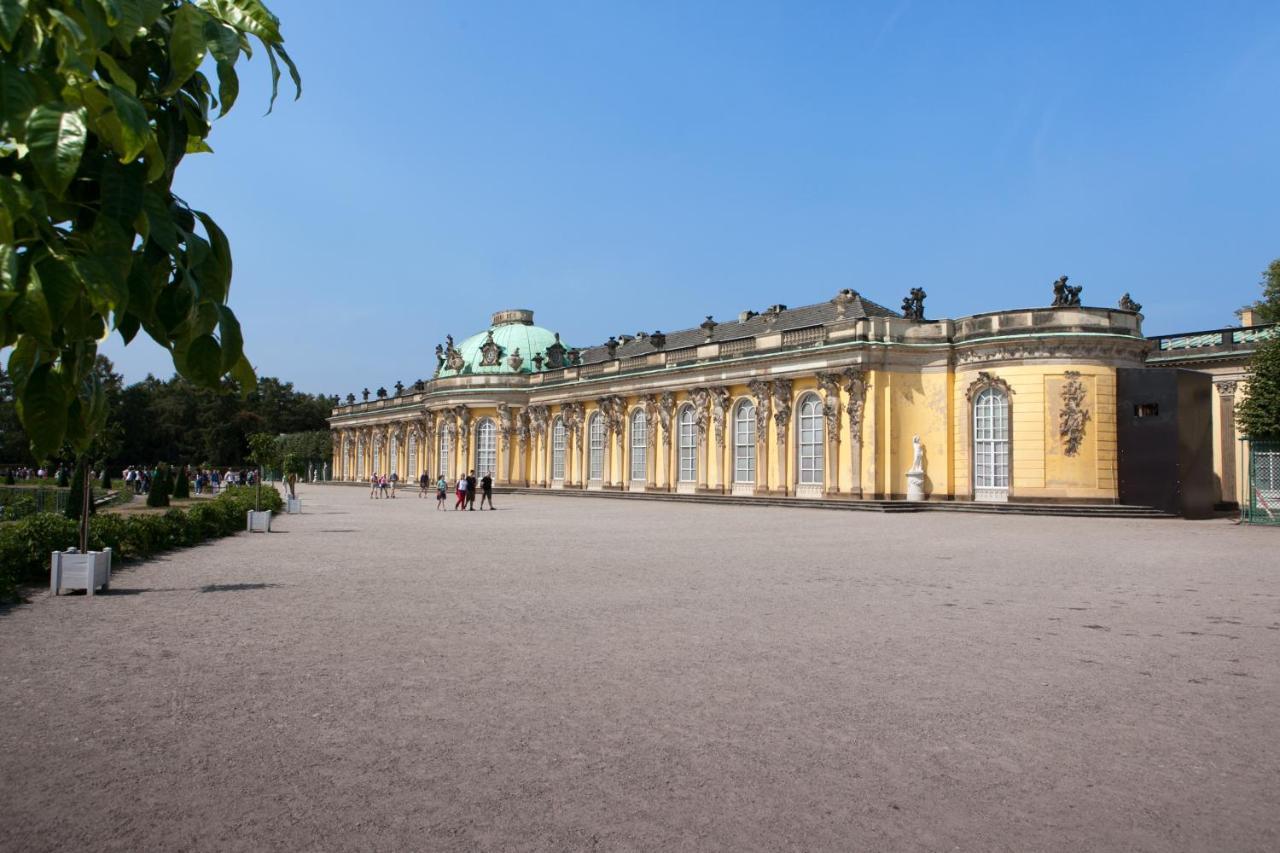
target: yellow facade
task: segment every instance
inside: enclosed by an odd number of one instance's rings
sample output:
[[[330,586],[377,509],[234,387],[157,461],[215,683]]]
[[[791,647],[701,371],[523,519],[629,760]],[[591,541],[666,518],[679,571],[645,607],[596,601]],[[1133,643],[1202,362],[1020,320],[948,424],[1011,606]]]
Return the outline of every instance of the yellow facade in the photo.
[[[666,336],[592,347],[562,365],[531,371],[512,358],[513,370],[468,374],[460,356],[454,371],[394,397],[339,406],[332,416],[336,478],[354,481],[393,471],[406,481],[422,474],[454,480],[463,472],[491,473],[498,485],[542,488],[755,495],[837,499],[905,498],[919,440],[925,494],[928,499],[1117,502],[1116,368],[1141,366],[1147,347],[1134,312],[1092,308],[1036,309],[929,322],[884,315],[846,316],[837,309],[844,292],[824,315],[825,306],[775,311],[776,325],[748,318]]]

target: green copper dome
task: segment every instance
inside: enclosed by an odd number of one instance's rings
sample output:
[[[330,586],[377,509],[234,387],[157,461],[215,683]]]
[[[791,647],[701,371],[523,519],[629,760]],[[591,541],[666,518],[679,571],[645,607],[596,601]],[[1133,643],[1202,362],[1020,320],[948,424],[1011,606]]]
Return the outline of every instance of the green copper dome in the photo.
[[[534,373],[534,355],[541,356],[545,361],[547,349],[557,343],[558,335],[547,329],[533,325],[533,312],[524,308],[495,312],[488,329],[469,337],[456,346],[462,366],[457,369],[452,369],[448,352],[438,375],[442,377],[479,374]]]

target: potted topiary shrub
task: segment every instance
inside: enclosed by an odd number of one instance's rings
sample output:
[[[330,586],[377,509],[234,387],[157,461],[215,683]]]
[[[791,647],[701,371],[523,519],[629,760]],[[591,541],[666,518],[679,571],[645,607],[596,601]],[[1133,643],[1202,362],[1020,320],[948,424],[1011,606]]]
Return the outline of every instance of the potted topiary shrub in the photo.
[[[286,513],[291,514],[301,514],[301,500],[297,495],[296,485],[300,474],[305,472],[304,462],[295,454],[289,453],[284,456],[283,462],[284,480],[286,488]]]
[[[247,531],[252,532],[270,532],[271,518],[271,510],[261,510],[261,493],[264,466],[271,463],[276,451],[276,438],[267,433],[257,433],[249,437],[250,449],[247,459],[257,467],[255,507],[247,512]]]
[[[67,504],[66,516],[79,522],[79,547],[51,553],[50,591],[56,596],[63,589],[84,589],[90,597],[99,586],[104,592],[109,588],[112,554],[110,547],[99,551],[88,551],[89,518],[94,510],[87,456],[81,456],[76,465],[75,474]]]

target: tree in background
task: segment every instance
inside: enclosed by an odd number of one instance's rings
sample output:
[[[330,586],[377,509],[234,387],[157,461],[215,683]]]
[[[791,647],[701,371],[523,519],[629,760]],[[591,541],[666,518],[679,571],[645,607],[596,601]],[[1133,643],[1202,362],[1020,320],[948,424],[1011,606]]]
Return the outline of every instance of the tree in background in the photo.
[[[1263,294],[1261,299],[1240,310],[1250,310],[1254,311],[1254,324],[1262,324],[1280,322],[1280,259],[1275,259],[1263,273],[1260,284],[1263,290]]]
[[[1251,358],[1246,377],[1247,394],[1237,407],[1237,418],[1240,431],[1252,441],[1280,441],[1280,335],[1272,337],[1257,348]]]
[[[255,511],[261,511],[261,492],[264,468],[276,465],[279,458],[279,452],[276,437],[269,433],[257,433],[249,437],[250,451],[246,458],[257,467],[255,506]]]

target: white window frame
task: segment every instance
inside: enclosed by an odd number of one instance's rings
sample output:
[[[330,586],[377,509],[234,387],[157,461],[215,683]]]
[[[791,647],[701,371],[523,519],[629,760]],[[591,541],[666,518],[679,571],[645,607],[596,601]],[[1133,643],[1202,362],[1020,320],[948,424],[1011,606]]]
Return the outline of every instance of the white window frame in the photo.
[[[441,426],[438,442],[438,459],[437,470],[438,476],[444,476],[447,480],[453,478],[453,473],[450,468],[453,445],[451,428],[446,424]]]
[[[697,471],[697,444],[694,413],[692,405],[684,405],[677,414],[678,462],[678,482],[685,483],[691,483],[696,481]]]
[[[588,424],[588,479],[595,481],[602,480],[603,476],[605,436],[603,416],[597,411],[590,418]]]
[[[752,401],[744,399],[740,401],[734,409],[733,430],[734,468],[733,466],[734,483],[754,485],[756,474],[756,414],[755,405]]]
[[[398,460],[399,442],[398,437],[394,436],[390,439],[388,459],[388,474],[398,474]]]
[[[552,481],[561,481],[565,480],[565,459],[567,439],[567,431],[562,418],[556,417],[552,427]]]
[[[477,475],[482,477],[487,473],[492,477],[496,476],[497,450],[497,430],[495,422],[489,418],[482,418],[476,425],[475,435],[476,447],[475,468]]]
[[[636,409],[631,418],[631,469],[630,476],[633,481],[644,481],[647,477],[647,413],[642,409]]]
[[[975,500],[1007,500],[1010,484],[1010,457],[1011,451],[1010,428],[1011,413],[1008,396],[1000,387],[989,385],[975,395],[972,414],[973,446],[973,483]]]
[[[407,440],[408,474],[413,477],[417,477],[418,465],[417,461],[418,455],[418,444],[415,433],[410,432]]]
[[[825,421],[822,401],[816,394],[810,394],[803,397],[798,408],[797,427],[798,483],[803,486],[822,486],[825,481]]]

